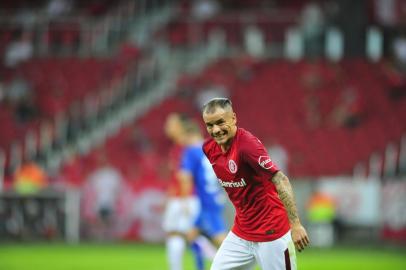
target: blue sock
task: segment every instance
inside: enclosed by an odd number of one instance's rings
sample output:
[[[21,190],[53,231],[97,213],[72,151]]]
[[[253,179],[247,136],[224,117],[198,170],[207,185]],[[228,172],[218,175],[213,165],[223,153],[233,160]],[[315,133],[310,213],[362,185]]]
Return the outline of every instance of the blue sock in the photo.
[[[199,245],[195,242],[195,241],[191,243],[191,248],[194,256],[196,268],[198,270],[204,270],[204,260],[202,251]]]

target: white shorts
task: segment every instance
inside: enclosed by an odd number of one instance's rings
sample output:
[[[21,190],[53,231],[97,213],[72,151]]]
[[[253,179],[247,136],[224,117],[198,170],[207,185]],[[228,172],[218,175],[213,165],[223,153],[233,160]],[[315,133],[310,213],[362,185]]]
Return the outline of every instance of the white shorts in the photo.
[[[296,270],[296,257],[294,244],[291,238],[291,234],[290,231],[277,240],[266,242],[256,242],[244,240],[236,235],[232,232],[229,233],[217,252],[212,264],[211,270],[250,270],[254,268],[257,263],[262,270]]]
[[[172,232],[185,233],[194,227],[194,224],[197,218],[200,211],[200,203],[197,197],[189,197],[187,198],[170,198],[167,203],[163,219],[163,228],[166,233]]]

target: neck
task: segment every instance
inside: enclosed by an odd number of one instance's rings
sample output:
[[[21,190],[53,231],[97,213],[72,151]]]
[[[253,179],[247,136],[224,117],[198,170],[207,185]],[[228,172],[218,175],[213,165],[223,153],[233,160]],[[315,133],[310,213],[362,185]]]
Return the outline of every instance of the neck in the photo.
[[[223,152],[224,152],[228,151],[231,146],[232,142],[234,138],[233,136],[232,138],[231,138],[224,144],[220,145],[220,147],[222,151]]]
[[[197,135],[193,135],[189,137],[189,139],[188,143],[190,144],[194,144],[202,141],[202,137]]]
[[[226,145],[221,145],[220,147],[222,151],[222,152],[226,152],[230,147],[231,143]]]
[[[228,151],[228,150],[231,146],[232,142],[234,139],[237,131],[237,127],[234,127],[232,131],[232,136],[225,144],[221,145],[220,146],[220,147],[223,153],[224,152]]]

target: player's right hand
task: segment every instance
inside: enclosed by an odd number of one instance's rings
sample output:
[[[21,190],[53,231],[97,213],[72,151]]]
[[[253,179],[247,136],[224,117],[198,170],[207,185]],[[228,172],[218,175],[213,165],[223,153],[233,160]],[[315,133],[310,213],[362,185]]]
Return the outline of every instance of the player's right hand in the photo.
[[[303,226],[299,223],[291,227],[291,233],[292,239],[297,250],[300,252],[307,246],[308,246],[310,242],[306,231]]]

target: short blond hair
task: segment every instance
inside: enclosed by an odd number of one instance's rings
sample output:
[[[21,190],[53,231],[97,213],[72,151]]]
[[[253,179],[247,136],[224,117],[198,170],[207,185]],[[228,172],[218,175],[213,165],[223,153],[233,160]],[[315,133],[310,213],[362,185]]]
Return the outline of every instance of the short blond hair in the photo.
[[[219,98],[213,98],[203,105],[202,109],[202,113],[214,113],[217,108],[221,108],[227,110],[231,110],[232,112],[232,103],[230,99],[222,97],[217,97]]]

